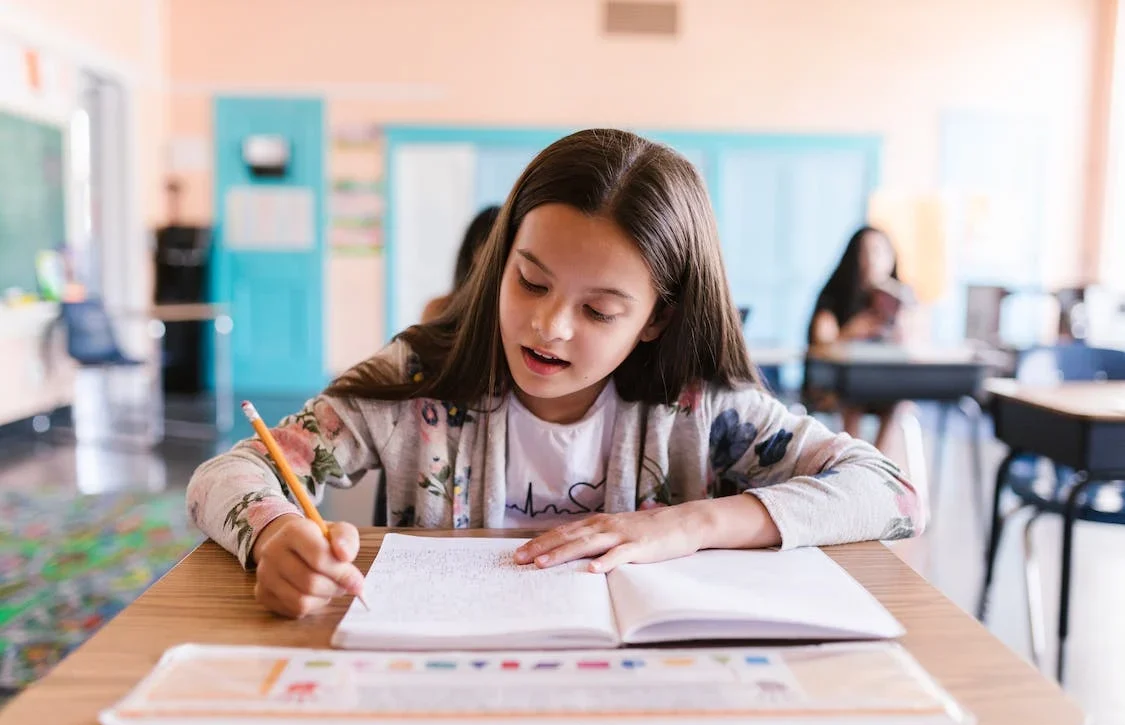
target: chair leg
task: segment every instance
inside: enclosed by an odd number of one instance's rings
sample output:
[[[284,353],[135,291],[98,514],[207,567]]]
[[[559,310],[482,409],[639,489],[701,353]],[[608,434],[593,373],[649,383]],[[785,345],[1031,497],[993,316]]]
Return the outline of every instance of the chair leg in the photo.
[[[1036,667],[1040,667],[1045,658],[1046,638],[1046,627],[1043,603],[1040,569],[1033,538],[1033,525],[1041,513],[1036,510],[1031,513],[1024,526],[1023,535],[1025,575],[1025,583],[1027,590],[1027,610],[1032,659]]]
[[[922,503],[923,520],[915,523],[922,528],[926,528],[932,517],[935,504],[931,499],[929,483],[924,451],[924,439],[920,423],[915,413],[911,410],[903,412],[897,416],[898,422],[903,436],[908,474]]]
[[[948,434],[949,404],[943,403],[939,407],[933,465],[933,473],[931,481],[931,488],[933,497],[936,502],[943,483],[942,479],[943,473],[946,443]]]
[[[1060,685],[1063,683],[1065,667],[1065,648],[1068,631],[1072,554],[1074,525],[1076,521],[1079,503],[1086,489],[1093,482],[1084,474],[1078,474],[1083,477],[1069,492],[1064,513],[1059,615],[1058,626],[1058,647],[1056,669],[1056,677]]]
[[[972,481],[974,486],[973,497],[973,505],[979,518],[982,532],[987,531],[988,524],[985,501],[984,484],[982,442],[983,438],[983,412],[978,402],[970,396],[965,396],[959,402],[959,408],[971,426]]]
[[[997,471],[992,503],[991,524],[985,563],[985,573],[979,597],[977,611],[977,619],[983,622],[987,613],[988,596],[994,573],[994,566],[1004,521],[1000,513],[1000,499],[1005,486],[1011,465],[1020,454],[1018,450],[1012,450],[1000,465]]]
[[[233,321],[229,315],[224,314],[214,319],[214,346],[215,354],[214,365],[215,369],[214,378],[216,413],[216,427],[221,437],[227,434],[233,429],[234,404],[231,338],[233,330]]]
[[[151,371],[146,374],[149,390],[151,415],[150,420],[151,428],[148,433],[148,447],[155,447],[163,441],[165,436],[165,406],[166,402],[164,397],[161,364],[158,358],[151,366]]]

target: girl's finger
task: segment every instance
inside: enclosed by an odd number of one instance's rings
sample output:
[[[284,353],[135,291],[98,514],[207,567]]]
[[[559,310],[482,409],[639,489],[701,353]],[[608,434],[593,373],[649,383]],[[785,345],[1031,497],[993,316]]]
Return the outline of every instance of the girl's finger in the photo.
[[[285,558],[277,568],[277,574],[295,589],[303,594],[324,598],[329,598],[342,595],[349,592],[334,580],[308,567],[304,561],[296,556],[290,556]]]
[[[622,536],[616,532],[594,532],[588,535],[568,541],[555,548],[535,557],[534,562],[540,569],[580,559],[599,555],[622,542]]]
[[[590,571],[597,573],[606,573],[623,564],[637,562],[641,557],[644,546],[636,542],[626,542],[612,548],[604,554],[590,563]]]
[[[274,576],[267,582],[259,581],[255,589],[260,602],[269,609],[286,617],[298,619],[319,609],[328,603],[328,599],[303,594],[280,576]]]
[[[522,564],[530,563],[541,555],[554,550],[567,543],[594,533],[588,527],[585,521],[578,521],[559,526],[525,543],[514,552],[515,563]]]
[[[354,525],[346,522],[335,522],[330,524],[331,550],[338,560],[345,563],[353,562],[358,552],[360,543],[358,531]]]
[[[530,563],[539,556],[555,549],[568,542],[600,532],[609,532],[619,527],[623,517],[630,514],[617,514],[609,515],[599,513],[586,518],[561,525],[525,543],[515,551],[514,558],[517,564],[525,564]]]

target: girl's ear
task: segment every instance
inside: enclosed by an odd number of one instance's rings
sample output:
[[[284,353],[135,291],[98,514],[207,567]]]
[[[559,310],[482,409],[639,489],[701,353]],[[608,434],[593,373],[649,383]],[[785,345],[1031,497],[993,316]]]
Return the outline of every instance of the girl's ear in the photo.
[[[639,340],[643,342],[651,342],[657,339],[663,332],[671,321],[673,309],[670,305],[658,304],[657,308],[652,314],[648,322],[639,335]]]

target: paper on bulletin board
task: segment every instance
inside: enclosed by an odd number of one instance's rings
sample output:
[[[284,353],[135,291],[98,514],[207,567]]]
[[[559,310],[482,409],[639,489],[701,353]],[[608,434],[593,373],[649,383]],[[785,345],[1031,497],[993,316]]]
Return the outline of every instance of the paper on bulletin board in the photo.
[[[338,126],[332,131],[331,162],[330,166],[332,178],[330,199],[329,242],[334,252],[342,252],[352,255],[378,254],[383,248],[385,209],[385,137],[380,126],[369,123],[353,123]]]
[[[315,197],[310,187],[269,187],[235,186],[228,191],[226,198],[224,243],[228,249],[272,251],[292,251],[313,249],[316,243],[315,212]]]

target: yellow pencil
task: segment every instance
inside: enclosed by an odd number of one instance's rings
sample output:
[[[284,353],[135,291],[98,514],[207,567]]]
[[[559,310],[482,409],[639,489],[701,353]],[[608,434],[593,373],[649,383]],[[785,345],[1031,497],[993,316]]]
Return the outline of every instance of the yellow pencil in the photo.
[[[265,446],[290,490],[296,498],[305,515],[318,526],[327,540],[331,541],[330,531],[326,523],[320,515],[304,486],[297,478],[290,467],[280,448],[253,405],[248,401],[243,401],[242,409],[258,436]],[[369,609],[362,592],[356,596],[365,608]]]

